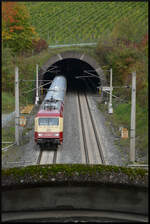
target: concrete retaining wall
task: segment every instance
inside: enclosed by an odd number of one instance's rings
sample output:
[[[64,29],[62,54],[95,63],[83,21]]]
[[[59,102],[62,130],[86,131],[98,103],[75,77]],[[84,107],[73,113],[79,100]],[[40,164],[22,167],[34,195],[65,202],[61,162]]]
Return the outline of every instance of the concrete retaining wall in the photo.
[[[105,165],[63,164],[54,164],[52,165],[37,165],[25,167],[21,167],[6,169],[2,169],[2,221],[9,221],[45,221],[52,222],[89,221],[94,222],[101,221],[142,221],[146,222],[148,219],[148,171],[143,169],[130,168]]]
[[[94,217],[98,217],[102,213],[101,217],[99,219],[105,218],[105,220],[113,220],[111,219],[120,220],[124,220],[145,221],[148,213],[148,192],[143,188],[117,186],[111,185],[106,185],[104,184],[100,186],[87,187],[79,186],[48,186],[34,187],[12,190],[7,190],[2,193],[2,202],[3,220],[6,221],[13,220],[17,220],[19,212],[24,212],[24,219],[28,219],[28,212],[38,211],[38,215],[42,211],[58,211],[68,210],[68,213],[73,210],[76,211],[99,211],[99,213]],[[7,215],[11,213],[11,216]],[[65,218],[63,214],[62,218]],[[32,218],[36,218],[34,215]],[[46,215],[43,217],[46,218]]]

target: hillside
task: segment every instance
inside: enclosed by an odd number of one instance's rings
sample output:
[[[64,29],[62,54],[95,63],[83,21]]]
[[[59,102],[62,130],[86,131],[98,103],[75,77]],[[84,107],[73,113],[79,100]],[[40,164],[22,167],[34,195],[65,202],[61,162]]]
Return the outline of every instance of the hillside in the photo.
[[[110,34],[109,33],[113,28],[123,17],[132,18],[136,25],[137,23],[141,24],[141,29],[143,26],[147,26],[148,20],[148,2],[140,2],[135,2],[26,2],[26,6],[27,6],[31,15],[31,23],[35,26],[36,30],[40,35],[44,39],[51,45],[56,44],[76,43],[91,42],[97,42],[102,33]]]
[[[113,85],[118,86],[131,85],[130,75],[133,70],[137,70],[137,97],[136,101],[137,105],[136,112],[136,146],[138,153],[138,157],[147,162],[148,158],[148,85],[148,41],[148,36],[147,32],[148,26],[148,2],[128,2],[23,2],[29,9],[31,16],[31,22],[41,38],[46,40],[51,45],[72,43],[97,42],[97,47],[81,48],[88,54],[92,54],[92,57],[96,57],[102,66],[112,66],[113,70]],[[40,67],[51,57],[61,51],[66,50],[82,50],[76,47],[69,47],[60,49],[48,49],[39,54],[24,56],[19,55],[14,59],[11,49],[7,48],[3,49],[2,54],[2,109],[4,113],[14,111],[14,71],[14,67],[15,63],[19,65],[19,69],[20,79],[33,79],[35,76],[35,67],[38,63]],[[118,137],[120,134],[117,127],[122,126],[130,128],[131,89],[117,88],[112,92],[125,101],[118,101],[113,98],[113,104],[114,114],[109,117],[115,128]],[[26,97],[22,93],[33,88],[36,83],[20,82],[20,106],[28,104],[34,103],[34,98],[33,93],[29,92]],[[119,139],[117,144],[120,145],[121,150],[126,150],[129,146],[129,139],[124,141]],[[118,45],[117,41],[120,37],[129,43],[129,45]],[[107,105],[101,104],[101,111],[106,105],[105,112],[107,116]]]

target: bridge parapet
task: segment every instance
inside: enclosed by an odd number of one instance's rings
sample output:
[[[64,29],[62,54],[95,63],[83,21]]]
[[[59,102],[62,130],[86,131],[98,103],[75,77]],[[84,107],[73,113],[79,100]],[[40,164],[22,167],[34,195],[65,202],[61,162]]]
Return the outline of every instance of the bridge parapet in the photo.
[[[3,221],[22,220],[27,220],[31,219],[31,212],[33,220],[47,218],[50,222],[52,217],[57,220],[59,212],[61,211],[62,217],[59,216],[60,220],[69,217],[76,217],[81,218],[87,219],[91,213],[92,222],[96,219],[110,221],[114,220],[133,221],[147,221],[148,209],[148,171],[143,169],[136,169],[104,165],[81,165],[77,164],[71,165],[59,165],[50,165],[30,166],[22,168],[11,168],[2,170],[2,217]],[[57,217],[53,217],[52,211],[58,211]],[[48,212],[43,216],[43,212]],[[66,213],[62,211],[69,211]]]

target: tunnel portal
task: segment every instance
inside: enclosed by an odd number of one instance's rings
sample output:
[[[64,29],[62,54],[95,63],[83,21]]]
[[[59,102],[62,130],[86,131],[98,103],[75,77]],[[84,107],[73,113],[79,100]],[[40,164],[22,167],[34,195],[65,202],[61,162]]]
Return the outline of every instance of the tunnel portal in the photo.
[[[100,83],[99,77],[95,70],[87,63],[81,60],[77,59],[67,58],[69,59],[65,59],[58,61],[48,68],[48,71],[45,73],[43,78],[45,83],[47,82],[46,80],[52,79],[57,75],[62,75],[66,77],[67,81],[67,87],[68,91],[74,90],[77,89],[82,89],[82,85],[83,81],[87,81],[92,82],[93,86],[93,91],[96,90],[96,87],[101,84]],[[47,89],[48,88],[50,84],[47,85]]]
[[[51,80],[57,75],[62,75],[66,77],[67,81],[67,91],[71,91],[78,90],[82,91],[84,89],[85,91],[85,85],[84,87],[83,82],[87,82],[91,84],[92,88],[91,87],[91,91],[95,92],[98,91],[98,86],[102,86],[104,83],[104,79],[102,70],[100,66],[97,62],[96,60],[85,54],[80,52],[64,52],[56,55],[49,59],[49,60],[43,67],[43,71],[40,79],[43,79],[44,84],[48,83],[48,84],[44,86],[46,90],[50,85],[49,80]]]

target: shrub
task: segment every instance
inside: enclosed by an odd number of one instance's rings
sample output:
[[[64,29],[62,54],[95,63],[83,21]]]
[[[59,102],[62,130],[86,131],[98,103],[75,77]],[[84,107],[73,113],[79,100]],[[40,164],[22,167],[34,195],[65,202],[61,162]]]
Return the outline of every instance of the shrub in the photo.
[[[125,19],[126,20],[117,25],[109,36],[101,37],[101,38],[97,47],[97,54],[102,65],[101,60],[102,60],[105,66],[106,65],[113,68],[113,87],[118,86],[122,87],[126,85],[132,86],[132,72],[136,71],[136,149],[139,153],[144,152],[147,156],[148,146],[148,84],[148,38],[147,29],[144,27],[139,27],[142,25],[138,25],[136,28],[134,22],[130,23],[129,20]],[[129,126],[130,120],[130,114],[128,109],[130,109],[131,105],[129,105],[131,100],[131,89],[121,88],[113,88],[113,94],[119,96],[122,100],[126,100],[128,104],[121,104],[116,107],[114,115],[113,115],[116,119],[115,124],[124,124]]]
[[[35,53],[39,53],[44,50],[48,48],[48,45],[46,41],[42,39],[38,39],[40,40],[33,40],[32,45],[33,43],[33,48]]]

